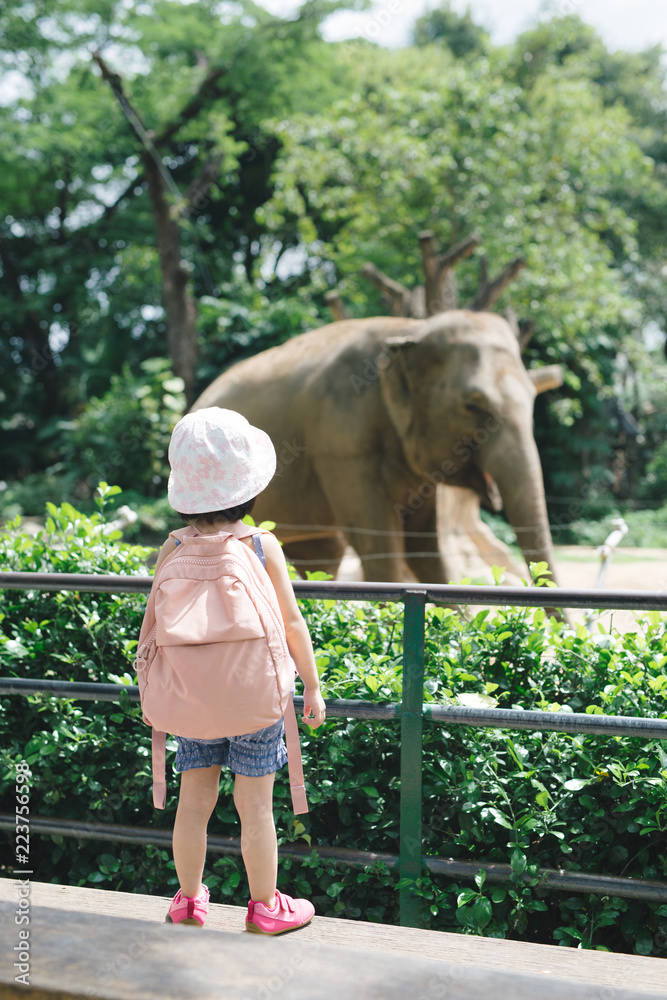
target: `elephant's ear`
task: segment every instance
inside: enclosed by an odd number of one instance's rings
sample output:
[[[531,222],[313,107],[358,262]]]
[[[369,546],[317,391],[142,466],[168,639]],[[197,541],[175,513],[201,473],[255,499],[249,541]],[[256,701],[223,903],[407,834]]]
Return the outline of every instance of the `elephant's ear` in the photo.
[[[382,396],[391,420],[401,440],[405,440],[412,422],[414,410],[414,377],[411,371],[410,356],[419,342],[416,338],[406,336],[387,338],[380,358],[385,362],[378,366]]]

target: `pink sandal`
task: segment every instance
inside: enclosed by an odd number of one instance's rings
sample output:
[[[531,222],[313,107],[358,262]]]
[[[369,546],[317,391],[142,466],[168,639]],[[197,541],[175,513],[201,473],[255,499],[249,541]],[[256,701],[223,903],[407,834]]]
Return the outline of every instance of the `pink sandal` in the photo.
[[[273,908],[269,908],[265,903],[250,901],[248,905],[248,911],[246,919],[246,931],[254,933],[272,935],[277,935],[300,928],[310,923],[314,915],[314,906],[306,899],[296,899],[277,891]]]
[[[203,885],[203,892],[194,897],[188,897],[183,895],[180,889],[171,902],[165,921],[170,923],[203,926],[209,909],[209,889]]]

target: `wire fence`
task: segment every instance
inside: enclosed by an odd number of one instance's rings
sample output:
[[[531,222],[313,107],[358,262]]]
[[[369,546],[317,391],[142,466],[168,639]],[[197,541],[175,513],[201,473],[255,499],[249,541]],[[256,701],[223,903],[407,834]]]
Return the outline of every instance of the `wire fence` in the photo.
[[[400,844],[398,857],[353,851],[357,864],[368,864],[378,859],[398,868],[401,879],[416,880],[423,868],[457,877],[472,877],[481,869],[498,882],[511,878],[511,866],[425,857],[422,851],[422,768],[424,723],[572,733],[626,734],[647,739],[667,739],[667,720],[659,719],[424,704],[424,649],[426,604],[606,609],[667,611],[667,593],[645,591],[590,591],[574,589],[531,587],[497,587],[317,581],[293,581],[297,598],[401,602],[404,608],[403,685],[400,703],[378,703],[350,700],[327,700],[327,714],[331,717],[401,720]],[[0,573],[0,589],[126,593],[149,593],[152,577],[107,575],[31,573]],[[667,883],[543,869],[536,876],[544,887],[615,895],[667,902]],[[139,695],[137,686],[0,677],[0,695],[28,695],[37,693],[87,700],[118,700],[122,693],[138,702]],[[36,817],[30,824],[34,832],[52,833],[57,823],[62,835],[102,838],[137,836],[136,842],[155,843],[167,833],[157,830],[125,832],[112,825],[83,824]],[[419,899],[407,888],[401,891],[401,924],[419,926]],[[236,843],[221,837],[220,848],[236,852]],[[8,828],[14,817],[0,816],[0,828]],[[350,861],[327,848],[326,856]],[[302,698],[294,701],[301,708]]]

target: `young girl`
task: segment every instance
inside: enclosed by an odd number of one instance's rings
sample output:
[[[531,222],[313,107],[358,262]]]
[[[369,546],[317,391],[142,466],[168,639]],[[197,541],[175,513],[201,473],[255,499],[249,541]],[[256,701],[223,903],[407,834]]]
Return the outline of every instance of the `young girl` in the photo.
[[[283,738],[284,725],[282,720],[266,728],[240,736],[204,741],[177,737],[176,769],[182,773],[178,807],[173,834],[173,853],[180,889],[170,904],[167,921],[203,925],[208,911],[209,891],[201,882],[205,860],[207,825],[218,798],[221,767],[226,765],[235,775],[234,800],[241,822],[241,846],[251,894],[246,921],[247,931],[275,935],[307,925],[314,915],[314,906],[306,899],[296,899],[277,891],[277,844],[272,805],[275,772],[287,759]],[[187,414],[174,428],[169,448],[171,471],[168,487],[169,504],[202,535],[228,530],[253,549],[252,533],[241,521],[251,512],[256,496],[266,488],[276,471],[276,455],[270,438],[234,411],[213,407]],[[297,605],[280,544],[271,533],[260,536],[267,572],[275,589],[285,628],[288,648],[304,685],[304,720],[315,729],[325,720],[325,710],[309,633]],[[180,542],[171,535],[161,548],[155,571]]]

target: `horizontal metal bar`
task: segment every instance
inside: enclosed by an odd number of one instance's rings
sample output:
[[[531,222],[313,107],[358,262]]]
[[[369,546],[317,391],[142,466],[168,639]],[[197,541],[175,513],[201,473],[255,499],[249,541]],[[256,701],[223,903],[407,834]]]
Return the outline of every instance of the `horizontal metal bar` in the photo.
[[[535,877],[541,887],[567,892],[579,892],[646,900],[658,903],[667,902],[667,883],[626,877],[609,876],[562,869],[552,869],[544,868],[538,870],[533,877],[525,873],[521,876],[524,882],[529,882]],[[424,857],[424,862],[430,873],[444,875],[452,879],[463,878],[472,878],[481,869],[485,870],[489,882],[506,883],[512,880],[512,867],[508,864],[460,862],[452,859]]]
[[[394,583],[368,583],[341,581],[294,581],[293,586],[297,597],[308,599],[329,599],[402,602],[407,592],[425,594],[428,602],[439,604],[582,608],[597,610],[655,610],[667,612],[667,591],[594,590],[536,587],[505,587]],[[93,591],[115,593],[148,593],[153,577],[115,575],[36,573],[18,573],[2,572],[0,576],[0,589],[29,589],[53,591]]]
[[[149,593],[154,578],[145,576],[53,573],[1,572],[0,577],[0,589],[20,589],[50,591],[67,591],[121,593]]]
[[[539,869],[535,876],[524,873],[523,878],[526,883],[535,877],[541,887],[559,891],[588,893],[638,899],[660,903],[667,902],[667,883],[657,881],[602,875],[559,869]],[[81,821],[30,817],[30,829],[34,835],[57,836],[140,845],[149,844],[166,848],[171,848],[172,836],[171,830],[110,824],[94,824]],[[308,857],[314,852],[323,859],[355,867],[365,867],[380,861],[392,869],[398,866],[398,855],[301,844],[287,843],[279,845],[279,854],[283,856]],[[461,879],[472,880],[480,870],[486,871],[488,881],[500,884],[510,882],[513,874],[511,866],[507,864],[469,861],[462,862],[455,859],[423,856],[423,864],[433,874],[442,875],[453,880]],[[241,856],[240,839],[210,835],[207,839],[207,848],[211,853],[235,856]],[[14,815],[0,814],[0,829],[15,830],[16,819]]]
[[[26,695],[45,694],[52,697],[88,700],[117,702],[122,694],[126,694],[132,702],[140,702],[139,686],[107,683],[0,677],[0,696],[9,695]],[[399,713],[399,705],[395,703],[380,702],[376,703],[361,700],[329,699],[326,703],[328,717],[374,719],[394,719]],[[293,700],[297,711],[303,710],[303,696],[295,695]]]
[[[131,701],[139,702],[139,686],[109,683],[89,682],[80,682],[60,680],[37,680],[20,678],[2,677],[0,681],[0,696],[7,695],[19,695],[28,696],[38,694],[45,694],[51,697],[66,698],[78,700],[107,701],[118,702],[121,694],[125,692]]]
[[[544,730],[572,734],[587,733],[591,734],[624,735],[640,738],[667,739],[667,719],[661,719],[566,712],[551,712],[535,710],[518,710],[460,706],[444,706],[428,704],[424,706],[426,719],[443,725],[456,724],[478,727],[540,731]]]
[[[424,720],[439,724],[520,730],[549,731],[577,734],[582,733],[615,735],[624,734],[639,738],[667,739],[667,719],[575,713],[426,704],[424,708]],[[117,702],[124,692],[132,702],[139,702],[139,686],[106,683],[0,677],[0,695],[30,695],[42,693],[52,697]],[[370,719],[395,719],[401,711],[398,703],[345,699],[326,699],[328,717]],[[303,697],[296,695],[293,700],[298,712],[303,709]]]

